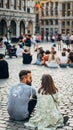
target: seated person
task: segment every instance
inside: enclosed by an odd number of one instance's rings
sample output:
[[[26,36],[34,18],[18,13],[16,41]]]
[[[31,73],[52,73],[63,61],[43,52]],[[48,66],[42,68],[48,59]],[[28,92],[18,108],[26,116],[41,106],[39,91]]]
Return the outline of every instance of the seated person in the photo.
[[[55,56],[55,54],[51,54],[50,56],[50,60],[45,62],[46,66],[50,68],[58,68],[59,64],[58,66],[57,60]]]
[[[43,60],[44,54],[45,53],[43,49],[44,48],[38,48],[37,52],[38,50],[37,54],[37,58],[35,64],[38,65],[42,65],[43,64]]]
[[[45,62],[48,61],[49,61],[50,55],[50,51],[48,50],[46,50],[43,57],[43,63],[45,66]]]
[[[13,55],[14,56],[17,57],[16,53],[16,49],[14,44],[13,46],[10,46],[12,47],[8,50],[8,54],[11,59]]]
[[[72,50],[69,54],[68,59],[68,63],[70,67],[73,67],[73,53]]]
[[[33,112],[33,108],[34,109],[37,102],[37,99],[36,92],[35,88],[31,86],[32,81],[32,77],[31,72],[30,70],[21,70],[19,74],[20,83],[17,83],[15,86],[14,84],[10,90],[8,104],[8,109],[7,109],[9,114],[11,118],[11,119],[19,121],[25,120],[30,118],[31,113]]]
[[[32,56],[29,51],[28,49],[24,49],[24,52],[22,56],[23,58],[23,64],[30,64],[32,61]]]
[[[4,54],[1,54],[0,52],[0,79],[4,79],[9,77],[9,73],[7,60],[6,62],[4,59]]]
[[[41,80],[41,85],[39,89],[38,90],[38,94],[37,96],[38,100],[37,104],[37,108],[35,112],[35,115],[30,118],[29,122],[25,123],[26,128],[28,128],[28,126],[31,127],[36,128],[34,127],[39,127],[36,129],[41,130],[57,130],[57,127],[61,127],[65,125],[67,122],[69,118],[68,116],[63,116],[60,111],[59,108],[58,92],[58,91],[57,87],[56,87],[53,79],[51,75],[47,74],[43,74]]]
[[[16,53],[17,57],[22,57],[22,55],[24,51],[20,44],[18,43],[16,46]]]
[[[60,67],[67,67],[68,58],[67,57],[65,52],[62,52],[60,58],[60,65],[59,63]]]

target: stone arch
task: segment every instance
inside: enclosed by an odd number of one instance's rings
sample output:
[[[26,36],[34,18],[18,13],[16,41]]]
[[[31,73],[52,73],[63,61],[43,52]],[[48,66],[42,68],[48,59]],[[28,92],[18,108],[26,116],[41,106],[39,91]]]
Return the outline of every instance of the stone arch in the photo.
[[[21,33],[25,34],[25,23],[22,19],[20,22],[20,35]]]
[[[29,34],[33,34],[33,22],[30,20],[28,23],[28,32]]]
[[[13,18],[10,23],[10,29],[11,37],[16,37],[16,22]]]
[[[0,20],[0,36],[6,35],[7,33],[7,23],[5,19],[1,19],[3,20]]]

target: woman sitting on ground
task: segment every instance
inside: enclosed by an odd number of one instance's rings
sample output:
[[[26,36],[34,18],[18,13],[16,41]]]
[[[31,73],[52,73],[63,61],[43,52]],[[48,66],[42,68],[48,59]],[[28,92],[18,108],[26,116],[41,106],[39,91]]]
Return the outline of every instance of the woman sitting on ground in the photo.
[[[45,62],[50,60],[50,51],[48,50],[46,50],[42,59],[43,59],[42,64],[45,65]]]
[[[24,49],[24,52],[22,56],[23,60],[23,64],[31,64],[32,60],[32,56],[29,51],[28,49]]]
[[[38,48],[37,53],[37,58],[35,64],[38,65],[42,65],[43,64],[43,60],[44,54],[45,53],[42,47],[40,48]]]
[[[55,55],[55,53],[54,53],[50,55],[50,60],[47,62],[45,62],[46,66],[50,68],[58,68],[59,65],[58,64],[57,59]]]
[[[59,105],[58,96],[58,89],[57,89],[51,76],[52,75],[46,74],[45,73],[42,77],[41,82],[41,86],[38,91],[39,94],[38,95],[37,109],[35,115],[32,117],[30,119],[28,123],[25,123],[25,127],[26,126],[38,127],[38,130],[55,130],[58,128],[56,127],[61,127],[65,125],[68,120],[68,116],[63,117],[59,110],[58,105]]]

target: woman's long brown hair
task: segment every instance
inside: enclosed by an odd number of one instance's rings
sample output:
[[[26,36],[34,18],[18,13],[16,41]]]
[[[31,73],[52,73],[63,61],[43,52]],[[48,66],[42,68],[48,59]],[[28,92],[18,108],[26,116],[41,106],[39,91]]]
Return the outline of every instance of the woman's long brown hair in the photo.
[[[55,94],[58,90],[55,86],[54,82],[51,76],[52,75],[46,74],[43,75],[41,81],[42,79],[41,84],[41,86],[38,91],[38,93],[41,93],[46,95],[49,94]]]

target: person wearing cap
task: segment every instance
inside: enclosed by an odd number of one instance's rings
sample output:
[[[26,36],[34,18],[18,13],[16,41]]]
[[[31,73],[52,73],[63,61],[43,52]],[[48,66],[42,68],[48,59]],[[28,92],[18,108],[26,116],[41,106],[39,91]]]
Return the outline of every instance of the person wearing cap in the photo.
[[[29,120],[30,116],[33,111],[33,109],[34,109],[37,102],[36,89],[31,86],[32,78],[31,71],[29,70],[21,70],[19,74],[20,83],[18,83],[12,86],[10,90],[8,101],[8,109],[7,109],[11,119],[19,121],[22,121]]]
[[[4,59],[4,54],[0,53],[0,79],[4,79],[9,78],[9,70],[7,61]]]

